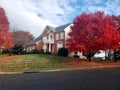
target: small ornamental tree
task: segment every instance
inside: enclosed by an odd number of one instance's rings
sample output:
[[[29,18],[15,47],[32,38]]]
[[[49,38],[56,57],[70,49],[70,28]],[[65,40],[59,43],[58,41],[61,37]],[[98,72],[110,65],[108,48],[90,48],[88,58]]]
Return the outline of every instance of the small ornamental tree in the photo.
[[[90,14],[85,13],[81,14],[82,15],[76,17],[73,22],[73,25],[71,27],[71,32],[69,34],[69,38],[67,40],[67,44],[69,51],[74,52],[84,52],[84,54],[88,60],[89,61],[91,61],[91,57],[94,56],[95,53],[99,50],[113,49],[113,50],[118,48],[118,43],[120,40],[119,36],[120,36],[120,34],[118,32],[117,28],[113,19],[112,16],[106,15],[105,16],[104,12],[96,12],[94,13],[88,13]]]
[[[9,29],[9,23],[6,15],[5,14],[5,10],[4,12],[3,8],[0,7],[0,47],[4,47],[6,49],[10,48],[13,43],[12,36],[12,35]]]

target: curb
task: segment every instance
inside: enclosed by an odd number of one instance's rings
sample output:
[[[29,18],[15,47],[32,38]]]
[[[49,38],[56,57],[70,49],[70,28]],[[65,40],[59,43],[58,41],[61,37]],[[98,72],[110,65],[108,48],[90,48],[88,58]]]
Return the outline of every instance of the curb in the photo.
[[[48,70],[34,71],[30,71],[16,72],[0,72],[0,75],[5,74],[27,74],[34,73],[47,72],[54,72],[65,71],[78,70],[91,69],[100,69],[105,68],[103,69],[108,68],[120,68],[120,65],[110,65],[108,66],[104,66],[92,67],[78,68],[72,68],[64,69],[60,69]]]
[[[23,74],[23,72],[0,72],[0,76],[2,74]]]
[[[77,70],[92,69],[100,69],[105,68],[103,69],[108,68],[120,68],[120,65],[111,65],[107,66],[104,66],[92,67],[79,68],[74,68],[62,69],[49,70],[43,70],[38,72],[51,72],[64,71]]]

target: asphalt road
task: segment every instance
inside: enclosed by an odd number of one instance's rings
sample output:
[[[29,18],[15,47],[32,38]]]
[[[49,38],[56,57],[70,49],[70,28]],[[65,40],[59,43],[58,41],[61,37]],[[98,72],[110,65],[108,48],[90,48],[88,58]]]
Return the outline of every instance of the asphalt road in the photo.
[[[120,90],[120,68],[113,68],[111,69],[99,69],[81,70],[64,71],[54,72],[49,72],[33,73],[27,74],[9,75],[0,75],[0,90]]]

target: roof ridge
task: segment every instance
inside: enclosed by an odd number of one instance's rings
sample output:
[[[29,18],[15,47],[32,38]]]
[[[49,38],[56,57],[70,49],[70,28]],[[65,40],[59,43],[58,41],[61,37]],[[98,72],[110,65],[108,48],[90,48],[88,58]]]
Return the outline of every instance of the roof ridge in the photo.
[[[72,23],[66,23],[68,24],[64,24],[56,27],[55,28],[67,25],[70,25]]]
[[[55,31],[58,31],[63,30],[72,23],[68,23],[57,27],[55,27]]]

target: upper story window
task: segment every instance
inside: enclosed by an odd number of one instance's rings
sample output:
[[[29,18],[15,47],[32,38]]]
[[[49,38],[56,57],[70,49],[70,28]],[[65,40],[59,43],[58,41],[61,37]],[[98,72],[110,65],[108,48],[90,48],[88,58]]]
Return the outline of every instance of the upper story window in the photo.
[[[60,39],[64,39],[64,32],[61,32],[60,35]]]
[[[43,39],[43,41],[47,40],[47,36],[44,36]]]
[[[49,34],[49,40],[54,40],[54,34]]]
[[[53,38],[51,34],[50,37],[51,41]]]
[[[59,33],[57,33],[56,36],[56,40],[59,40]]]

